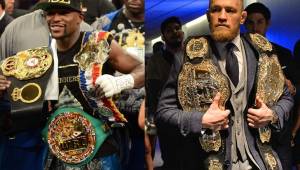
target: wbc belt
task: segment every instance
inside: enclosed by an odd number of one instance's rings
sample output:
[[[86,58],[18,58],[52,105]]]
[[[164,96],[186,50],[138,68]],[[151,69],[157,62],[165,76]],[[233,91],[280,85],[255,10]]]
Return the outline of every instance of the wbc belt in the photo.
[[[42,111],[43,107],[44,96],[49,77],[52,71],[53,59],[48,48],[49,47],[41,47],[39,48],[31,49],[19,52],[15,55],[7,58],[1,62],[1,70],[3,75],[7,77],[7,79],[11,81],[11,85],[7,92],[8,92],[9,99],[11,104],[10,119],[8,130],[4,132],[7,134],[12,134],[16,132],[40,126],[45,119],[46,115],[43,115]]]
[[[88,163],[95,155],[109,134],[107,126],[98,119],[95,118],[85,112],[81,109],[76,107],[63,107],[56,110],[51,116],[46,127],[43,129],[43,133],[44,139],[49,145],[50,150],[54,155],[65,163],[72,166],[79,166]]]

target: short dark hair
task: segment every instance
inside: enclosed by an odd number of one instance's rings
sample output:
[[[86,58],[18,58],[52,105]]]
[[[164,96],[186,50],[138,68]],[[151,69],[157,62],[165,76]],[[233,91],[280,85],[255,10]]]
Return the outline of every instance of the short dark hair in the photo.
[[[160,51],[164,48],[164,43],[161,41],[159,41],[153,44],[153,53],[156,53]]]
[[[299,40],[295,43],[293,53],[294,57],[299,58],[300,58],[300,40]]]
[[[168,25],[168,24],[173,23],[177,23],[181,26],[182,26],[181,22],[179,18],[175,16],[171,16],[173,17],[170,17],[166,19],[161,23],[161,27],[160,27],[162,35],[166,29]]]
[[[254,13],[261,13],[268,22],[271,18],[271,13],[269,9],[270,8],[267,8],[264,4],[257,2],[255,3],[253,3],[249,5],[245,8],[245,12],[246,11],[248,15]]]
[[[0,4],[2,7],[2,9],[5,9],[5,0],[0,0]]]

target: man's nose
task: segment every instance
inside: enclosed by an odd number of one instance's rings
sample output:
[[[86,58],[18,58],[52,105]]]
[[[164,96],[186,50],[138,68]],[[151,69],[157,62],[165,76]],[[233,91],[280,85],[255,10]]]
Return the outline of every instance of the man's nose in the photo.
[[[52,15],[52,19],[55,20],[59,20],[60,18],[60,14],[58,13],[53,13]]]
[[[227,19],[227,14],[225,10],[226,9],[222,9],[219,14],[219,18],[218,16],[219,20],[224,21],[228,20]]]

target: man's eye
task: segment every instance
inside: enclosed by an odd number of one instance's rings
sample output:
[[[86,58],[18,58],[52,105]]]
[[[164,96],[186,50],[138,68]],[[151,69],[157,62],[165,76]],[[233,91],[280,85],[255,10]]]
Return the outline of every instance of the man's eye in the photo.
[[[211,13],[213,13],[221,11],[221,9],[217,7],[212,7],[210,10]]]
[[[229,13],[235,13],[237,11],[235,9],[231,8],[226,8],[226,12]]]

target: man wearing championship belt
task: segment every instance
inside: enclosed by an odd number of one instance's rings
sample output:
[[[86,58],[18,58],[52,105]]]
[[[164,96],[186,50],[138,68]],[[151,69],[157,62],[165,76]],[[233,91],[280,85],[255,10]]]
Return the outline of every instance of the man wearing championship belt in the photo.
[[[240,34],[239,26],[245,22],[247,14],[243,9],[243,0],[210,0],[207,15],[211,36],[198,36],[188,37],[185,43],[185,51],[183,63],[176,63],[171,70],[171,74],[162,92],[158,107],[158,113],[156,117],[156,124],[159,131],[170,136],[164,145],[168,147],[174,153],[165,158],[164,163],[165,169],[176,170],[219,169],[231,169],[235,170],[258,169],[264,170],[274,169],[278,170],[282,167],[277,155],[270,146],[271,131],[280,131],[284,125],[284,121],[288,119],[290,111],[293,105],[293,100],[284,82],[284,77],[279,62],[270,42],[258,34]]]
[[[1,70],[4,76],[0,75],[0,85],[1,95],[6,89],[9,94],[12,106],[12,113],[18,113],[19,110],[26,113],[32,111],[29,109],[39,108],[39,100],[49,100],[48,104],[43,106],[43,111],[47,110],[52,113],[49,117],[46,125],[43,130],[43,138],[49,145],[51,153],[54,157],[50,163],[46,168],[55,169],[119,169],[118,148],[115,143],[111,129],[111,127],[119,122],[126,122],[110,98],[123,90],[143,86],[144,80],[144,66],[121,48],[113,39],[109,33],[100,31],[94,32],[80,32],[80,24],[83,19],[80,0],[49,0],[48,2],[40,3],[37,7],[46,11],[46,18],[52,38],[51,39],[51,48],[44,47],[27,50],[17,53],[16,56],[9,57],[1,63]],[[106,74],[107,70],[103,66],[105,62],[109,62],[115,69],[125,74],[118,77]],[[18,107],[17,111],[13,108]]]

